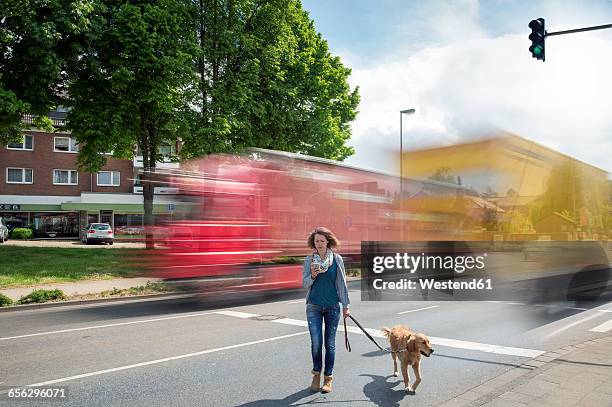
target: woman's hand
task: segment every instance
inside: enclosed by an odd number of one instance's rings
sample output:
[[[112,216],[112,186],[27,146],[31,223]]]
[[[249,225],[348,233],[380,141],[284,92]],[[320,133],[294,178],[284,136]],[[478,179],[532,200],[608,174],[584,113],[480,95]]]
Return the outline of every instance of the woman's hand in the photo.
[[[350,315],[350,310],[347,308],[343,308],[343,317],[346,318]]]
[[[316,278],[319,273],[319,267],[317,264],[311,263],[310,266],[311,278],[314,280]]]

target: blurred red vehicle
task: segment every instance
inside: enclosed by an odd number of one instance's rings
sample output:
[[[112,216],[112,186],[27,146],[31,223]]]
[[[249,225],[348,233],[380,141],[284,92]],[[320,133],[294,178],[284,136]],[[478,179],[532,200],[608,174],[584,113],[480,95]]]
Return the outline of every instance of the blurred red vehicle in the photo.
[[[163,177],[169,185],[180,190],[174,219],[165,226],[165,234],[155,243],[167,249],[156,252],[154,275],[184,286],[196,287],[199,291],[234,291],[238,292],[293,289],[302,287],[301,264],[303,257],[311,252],[306,243],[309,233],[317,226],[326,226],[335,232],[342,244],[340,250],[346,262],[358,261],[361,240],[399,240],[399,179],[395,176],[356,168],[328,160],[288,153],[257,149],[252,149],[248,155],[240,156],[215,155],[181,164],[181,170],[166,173]]]

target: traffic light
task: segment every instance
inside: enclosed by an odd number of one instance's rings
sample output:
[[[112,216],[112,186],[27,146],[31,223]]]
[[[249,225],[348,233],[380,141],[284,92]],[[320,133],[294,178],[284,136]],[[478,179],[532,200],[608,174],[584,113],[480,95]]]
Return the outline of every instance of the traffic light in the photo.
[[[539,18],[531,21],[528,26],[532,31],[529,37],[532,43],[529,49],[531,53],[533,58],[540,60],[545,61],[545,39],[546,35],[545,26],[545,22],[544,18]]]

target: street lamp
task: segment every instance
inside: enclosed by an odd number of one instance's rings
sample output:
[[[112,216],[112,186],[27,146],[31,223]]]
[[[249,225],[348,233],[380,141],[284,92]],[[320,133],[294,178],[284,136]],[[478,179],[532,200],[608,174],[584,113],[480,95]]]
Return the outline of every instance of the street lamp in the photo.
[[[404,114],[409,115],[411,115],[415,113],[415,109],[407,109],[405,110],[401,110],[400,113],[400,183],[401,181],[400,188],[400,198],[403,193],[403,132],[402,119]]]
[[[403,131],[402,120],[404,114],[411,115],[415,113],[415,109],[400,110],[400,212],[403,217],[403,200],[404,202],[403,195]],[[403,240],[403,228],[404,230],[402,219],[400,219],[400,240],[404,241]]]

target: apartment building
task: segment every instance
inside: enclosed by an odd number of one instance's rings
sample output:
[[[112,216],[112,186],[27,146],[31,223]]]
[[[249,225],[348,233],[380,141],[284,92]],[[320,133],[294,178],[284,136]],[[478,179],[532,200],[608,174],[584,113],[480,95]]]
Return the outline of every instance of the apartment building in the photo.
[[[121,160],[108,156],[106,165],[97,173],[86,173],[78,171],[76,164],[78,145],[68,132],[62,130],[65,124],[66,111],[58,110],[49,114],[57,131],[50,133],[32,127],[24,132],[21,142],[0,146],[0,213],[11,229],[17,227],[32,227],[35,237],[78,238],[83,227],[92,222],[106,222],[111,224],[119,236],[141,233],[144,213],[142,191],[138,181],[142,168],[142,157],[137,156],[132,160]],[[162,217],[170,214],[169,209],[173,208],[161,194],[168,191],[158,190],[154,203],[154,212]],[[178,168],[178,163],[160,163],[161,168]],[[26,124],[33,124],[33,117],[24,117]]]

